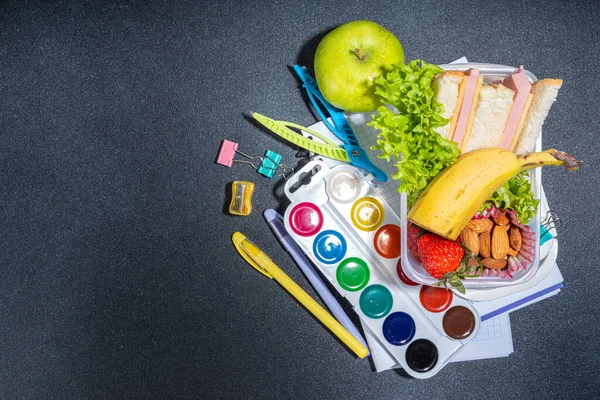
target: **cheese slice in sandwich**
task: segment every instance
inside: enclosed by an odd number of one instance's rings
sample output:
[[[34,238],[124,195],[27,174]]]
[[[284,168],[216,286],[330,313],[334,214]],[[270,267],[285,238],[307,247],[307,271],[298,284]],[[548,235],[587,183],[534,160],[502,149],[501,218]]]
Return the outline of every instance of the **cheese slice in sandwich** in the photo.
[[[518,154],[534,152],[536,141],[541,132],[542,125],[547,116],[552,105],[556,99],[563,82],[561,79],[550,79],[549,78],[539,80],[533,83],[531,90],[532,97],[531,104],[525,115],[521,130],[511,150]]]
[[[435,100],[445,108],[442,117],[450,120],[445,126],[435,128],[436,132],[446,139],[452,140],[465,92],[467,81],[465,74],[459,71],[447,71],[436,76],[433,80],[431,86],[435,93]]]
[[[498,145],[498,147],[508,150],[515,148],[524,124],[526,115],[534,95],[530,93],[532,86],[524,70],[522,64],[516,72],[504,79],[502,83],[507,87],[514,91],[513,104],[506,123],[503,135]]]
[[[475,106],[478,102],[480,91],[483,83],[483,79],[478,69],[470,69],[465,71],[466,79],[466,85],[464,97],[461,105],[455,130],[451,140],[457,143],[460,149],[461,149],[470,129],[471,130],[475,114]]]
[[[478,101],[475,106],[473,122],[471,129],[467,131],[460,148],[463,153],[482,148],[497,147],[503,135],[504,131],[513,103],[514,91],[501,84],[484,84],[481,88]]]

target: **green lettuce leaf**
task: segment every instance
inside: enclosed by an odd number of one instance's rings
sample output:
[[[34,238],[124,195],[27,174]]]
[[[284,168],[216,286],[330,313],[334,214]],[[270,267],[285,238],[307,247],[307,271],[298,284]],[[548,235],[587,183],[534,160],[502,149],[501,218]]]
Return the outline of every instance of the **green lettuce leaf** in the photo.
[[[515,211],[520,223],[527,225],[531,219],[535,216],[540,200],[536,200],[532,191],[527,172],[521,172],[499,188],[491,197],[491,198],[482,205],[480,211],[484,210],[493,204],[500,209],[510,209]]]
[[[457,144],[442,137],[432,129],[446,125],[449,121],[441,116],[444,107],[435,100],[435,94],[431,86],[432,77],[444,71],[440,67],[420,60],[413,60],[409,64],[395,66],[394,70],[376,80],[376,92],[386,103],[397,109],[397,113],[383,106],[378,108],[378,115],[374,116],[369,125],[380,131],[377,143],[372,149],[381,151],[379,157],[393,162],[398,171],[391,178],[401,181],[398,191],[407,193],[409,209],[425,187],[442,169],[456,161],[459,151]]]

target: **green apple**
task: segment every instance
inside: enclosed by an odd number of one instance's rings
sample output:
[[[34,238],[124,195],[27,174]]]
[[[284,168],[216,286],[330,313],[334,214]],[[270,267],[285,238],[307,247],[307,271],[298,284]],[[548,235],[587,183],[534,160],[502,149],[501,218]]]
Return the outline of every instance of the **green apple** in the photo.
[[[375,92],[375,79],[385,73],[392,70],[394,64],[399,65],[404,63],[404,55],[403,48],[399,40],[389,31],[375,22],[364,20],[359,20],[344,24],[332,30],[320,42],[316,51],[314,63],[316,81],[322,94],[328,102],[340,109],[352,112],[367,112],[375,110],[381,103]]]

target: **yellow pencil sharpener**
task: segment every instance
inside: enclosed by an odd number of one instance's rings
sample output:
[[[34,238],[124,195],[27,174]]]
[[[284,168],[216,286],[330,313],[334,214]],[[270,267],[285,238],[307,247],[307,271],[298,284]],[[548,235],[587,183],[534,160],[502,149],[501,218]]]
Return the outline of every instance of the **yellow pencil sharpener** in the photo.
[[[254,190],[255,185],[253,182],[245,181],[234,181],[232,184],[232,197],[229,209],[229,212],[234,215],[247,216],[252,212],[252,197]]]

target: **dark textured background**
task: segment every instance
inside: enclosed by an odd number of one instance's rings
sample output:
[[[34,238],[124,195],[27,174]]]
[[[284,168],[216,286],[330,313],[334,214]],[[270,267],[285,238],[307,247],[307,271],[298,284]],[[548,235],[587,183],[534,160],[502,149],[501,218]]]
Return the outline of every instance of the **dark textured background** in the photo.
[[[455,1],[451,2],[372,0],[353,1],[194,2],[196,1],[0,2],[0,398],[244,398],[381,399],[418,398],[572,398],[597,393],[597,370],[600,363],[598,297],[598,149],[599,7],[595,1]],[[355,358],[278,286],[255,272],[234,251],[229,235],[239,229],[260,244],[297,282],[315,295],[287,254],[274,241],[260,214],[267,207],[284,207],[281,184],[261,177],[246,165],[229,168],[213,164],[223,137],[240,143],[240,150],[258,155],[271,148],[293,164],[295,150],[252,125],[243,115],[251,110],[310,126],[315,121],[286,65],[299,61],[309,66],[319,37],[341,23],[364,18],[379,22],[398,36],[404,46],[407,60],[418,58],[442,64],[465,54],[471,61],[523,65],[539,77],[560,77],[566,81],[544,127],[544,143],[586,159],[586,165],[573,175],[548,167],[542,179],[551,206],[563,218],[558,259],[566,283],[562,294],[511,314],[515,352],[508,358],[451,364],[430,380],[419,381],[394,372],[372,373],[369,362]],[[237,178],[256,181],[253,215],[244,218],[227,215],[229,183]]]

